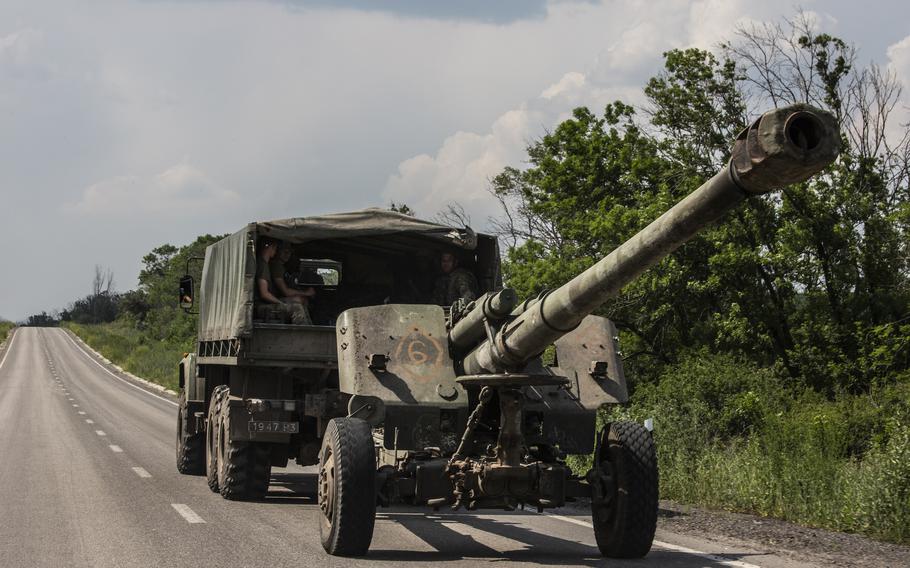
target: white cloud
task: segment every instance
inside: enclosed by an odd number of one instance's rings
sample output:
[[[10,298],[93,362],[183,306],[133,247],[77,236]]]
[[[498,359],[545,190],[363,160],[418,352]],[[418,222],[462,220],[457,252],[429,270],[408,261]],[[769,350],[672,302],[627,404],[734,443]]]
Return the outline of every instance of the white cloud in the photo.
[[[32,28],[24,28],[0,37],[0,62],[18,65],[26,65],[29,61],[29,57],[35,46],[42,40],[42,35],[40,31]]]
[[[235,192],[221,187],[203,172],[189,164],[183,163],[169,168],[162,172],[148,177],[134,176],[119,176],[92,184],[83,191],[81,199],[73,208],[80,213],[93,215],[142,216],[164,213],[177,215],[202,210],[211,213],[237,207],[241,197]]]
[[[402,161],[386,182],[384,192],[385,200],[405,203],[416,209],[419,215],[430,217],[452,201],[457,201],[470,215],[475,225],[482,228],[487,218],[498,213],[496,200],[488,193],[489,180],[508,166],[522,166],[528,143],[570,116],[572,109],[584,105],[598,113],[609,102],[619,99],[632,104],[643,104],[642,88],[646,79],[659,70],[662,54],[667,50],[692,46],[708,49],[715,48],[720,40],[731,37],[737,26],[767,17],[784,6],[784,2],[767,2],[757,7],[740,0],[702,0],[692,3],[675,0],[655,0],[606,5],[590,8],[582,15],[585,25],[601,26],[607,47],[589,57],[583,71],[569,71],[532,98],[499,115],[485,132],[459,132],[446,138],[434,155],[424,153]],[[563,6],[551,7],[551,17],[557,20],[583,8],[574,5],[565,12]],[[831,17],[811,13],[811,17],[819,20]]]
[[[575,107],[582,106],[598,109],[615,100],[635,101],[640,95],[637,89],[612,88],[591,84],[584,73],[568,72],[558,81],[544,89],[538,97],[504,113],[495,120],[487,134],[459,132],[447,138],[434,156],[422,154],[401,162],[396,173],[390,176],[385,185],[384,195],[388,201],[406,203],[424,217],[431,217],[451,201],[456,201],[463,207],[477,227],[483,227],[488,217],[499,213],[495,199],[488,192],[490,180],[507,166],[521,166],[526,157],[526,146],[547,129],[568,118]]]
[[[888,66],[897,76],[904,86],[906,99],[907,91],[910,91],[910,34],[908,36],[893,44],[887,48]]]
[[[887,70],[895,74],[902,87],[902,96],[896,107],[890,122],[890,129],[887,135],[893,142],[902,139],[906,134],[906,130],[910,121],[910,34],[887,48]]]
[[[293,2],[103,2],[6,0],[0,3],[0,222],[14,235],[34,230],[36,245],[62,249],[54,264],[40,257],[13,257],[32,280],[0,279],[0,312],[10,318],[61,306],[84,292],[78,277],[59,279],[57,272],[77,275],[100,262],[114,269],[122,286],[130,287],[142,254],[163,242],[186,243],[200,233],[235,230],[247,221],[382,205],[394,196],[429,216],[453,199],[465,202],[480,224],[490,212],[487,180],[507,165],[522,166],[527,144],[583,104],[598,112],[609,99],[633,100],[645,80],[660,68],[660,54],[669,48],[708,44],[741,16],[767,21],[793,12],[792,0],[745,4],[705,0],[560,1],[547,3],[545,16],[530,18],[439,18],[397,17],[394,12],[356,9],[367,2],[347,2],[348,10],[327,2],[289,9]],[[867,22],[877,11],[843,0],[823,5],[858,30],[847,39],[889,38],[890,43],[906,34],[907,8],[901,3],[887,9],[888,21]],[[502,10],[477,1],[476,11]],[[180,210],[182,223],[167,222]],[[869,56],[882,57],[884,44]],[[805,0],[821,12],[821,2]],[[900,32],[884,33],[885,23]]]
[[[435,156],[423,154],[404,161],[398,166],[398,172],[388,179],[384,193],[389,201],[403,202],[416,209],[421,216],[430,217],[446,203],[454,199],[464,207],[475,220],[483,220],[492,211],[488,210],[493,204],[486,192],[488,180],[507,164],[517,163],[522,158],[522,151],[534,129],[533,124],[542,117],[524,107],[505,113],[496,120],[488,134],[482,135],[466,132],[459,132],[446,139]]]

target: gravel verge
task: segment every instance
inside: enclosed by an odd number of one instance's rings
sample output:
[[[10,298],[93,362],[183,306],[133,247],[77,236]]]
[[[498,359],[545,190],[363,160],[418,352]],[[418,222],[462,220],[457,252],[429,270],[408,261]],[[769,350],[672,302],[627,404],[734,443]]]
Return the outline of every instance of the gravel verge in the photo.
[[[669,501],[660,501],[658,529],[673,533],[693,535],[708,541],[719,541],[724,538],[735,539],[755,549],[768,551],[780,556],[823,566],[842,567],[885,567],[910,566],[910,547],[876,540],[857,534],[844,533],[799,525],[783,520],[748,514],[708,510]]]

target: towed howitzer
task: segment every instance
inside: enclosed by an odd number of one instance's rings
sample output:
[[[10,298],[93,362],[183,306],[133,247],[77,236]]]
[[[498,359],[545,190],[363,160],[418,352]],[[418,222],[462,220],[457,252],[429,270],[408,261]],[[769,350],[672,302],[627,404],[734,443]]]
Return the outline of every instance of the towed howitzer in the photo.
[[[809,178],[830,164],[839,152],[839,134],[832,115],[806,105],[795,105],[767,112],[736,137],[729,165],[653,222],[562,287],[520,304],[511,288],[488,293],[446,318],[441,307],[420,305],[383,305],[345,310],[337,320],[340,392],[349,397],[347,420],[363,419],[374,428],[374,436],[381,439],[376,496],[381,504],[396,502],[439,506],[512,509],[529,505],[542,511],[578,498],[591,498],[594,533],[602,554],[613,557],[645,556],[653,541],[657,512],[657,465],[651,433],[638,423],[609,423],[594,435],[597,412],[603,405],[627,402],[628,397],[613,323],[592,313],[635,278],[744,200]],[[342,446],[327,447],[324,440],[320,481],[320,502],[327,519],[322,543],[333,554],[363,554],[369,546],[370,535],[339,537],[349,530],[334,500],[340,498],[329,481]],[[568,454],[587,454],[594,451],[594,466],[584,477],[575,476],[562,459]],[[347,513],[350,520],[375,512],[375,499],[368,495],[357,513]],[[556,366],[545,366],[539,356],[550,345],[556,346]]]

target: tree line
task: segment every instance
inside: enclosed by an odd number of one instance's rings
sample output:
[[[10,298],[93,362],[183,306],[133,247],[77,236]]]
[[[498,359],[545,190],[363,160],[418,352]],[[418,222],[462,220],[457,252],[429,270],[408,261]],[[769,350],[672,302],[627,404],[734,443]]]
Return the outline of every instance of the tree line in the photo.
[[[763,199],[755,199],[641,276],[601,311],[623,330],[625,359],[636,376],[653,376],[694,348],[735,354],[823,392],[868,390],[870,384],[906,378],[910,363],[910,137],[906,125],[895,122],[901,98],[900,82],[894,74],[875,65],[859,66],[854,48],[843,40],[815,30],[809,18],[802,14],[790,22],[745,26],[715,54],[699,49],[671,50],[665,54],[665,68],[643,88],[647,104],[638,108],[617,100],[598,114],[585,107],[528,147],[529,167],[508,167],[491,181],[504,213],[492,222],[510,250],[505,270],[510,284],[527,296],[560,285],[619,245],[722,168],[729,159],[731,140],[764,110],[793,103],[808,103],[834,113],[840,128],[843,152],[824,174]]]

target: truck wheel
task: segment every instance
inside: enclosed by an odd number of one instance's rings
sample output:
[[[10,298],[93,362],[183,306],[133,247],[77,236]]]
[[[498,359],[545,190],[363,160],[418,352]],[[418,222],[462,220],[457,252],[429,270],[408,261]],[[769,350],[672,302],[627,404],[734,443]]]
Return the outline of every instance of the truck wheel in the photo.
[[[211,396],[206,426],[205,438],[206,442],[205,464],[205,468],[208,486],[214,492],[219,492],[217,451],[218,445],[218,436],[220,421],[220,409],[221,399],[229,390],[228,386],[222,385],[214,389]]]
[[[338,556],[361,556],[367,553],[371,541],[374,527],[376,507],[376,460],[371,428],[367,422],[358,418],[336,418],[329,423],[322,442],[317,488],[320,511],[320,534],[323,547],[330,554]]]
[[[658,505],[658,471],[654,443],[650,432],[641,424],[629,422],[617,422],[609,425],[601,432],[594,468],[590,474],[589,481],[592,485],[592,514],[595,537],[599,548],[603,556],[617,558],[636,558],[645,556],[651,548],[656,528]]]
[[[178,414],[178,419],[176,439],[176,460],[178,473],[192,475],[202,475],[205,471],[205,456],[204,433],[188,434],[185,430],[187,414],[185,395],[179,399]]]
[[[243,441],[231,441],[229,429],[230,423],[230,409],[227,396],[223,396],[220,406],[216,446],[217,452],[218,487],[223,498],[231,500],[260,500],[265,497],[270,483],[271,465],[271,449],[268,443]]]

